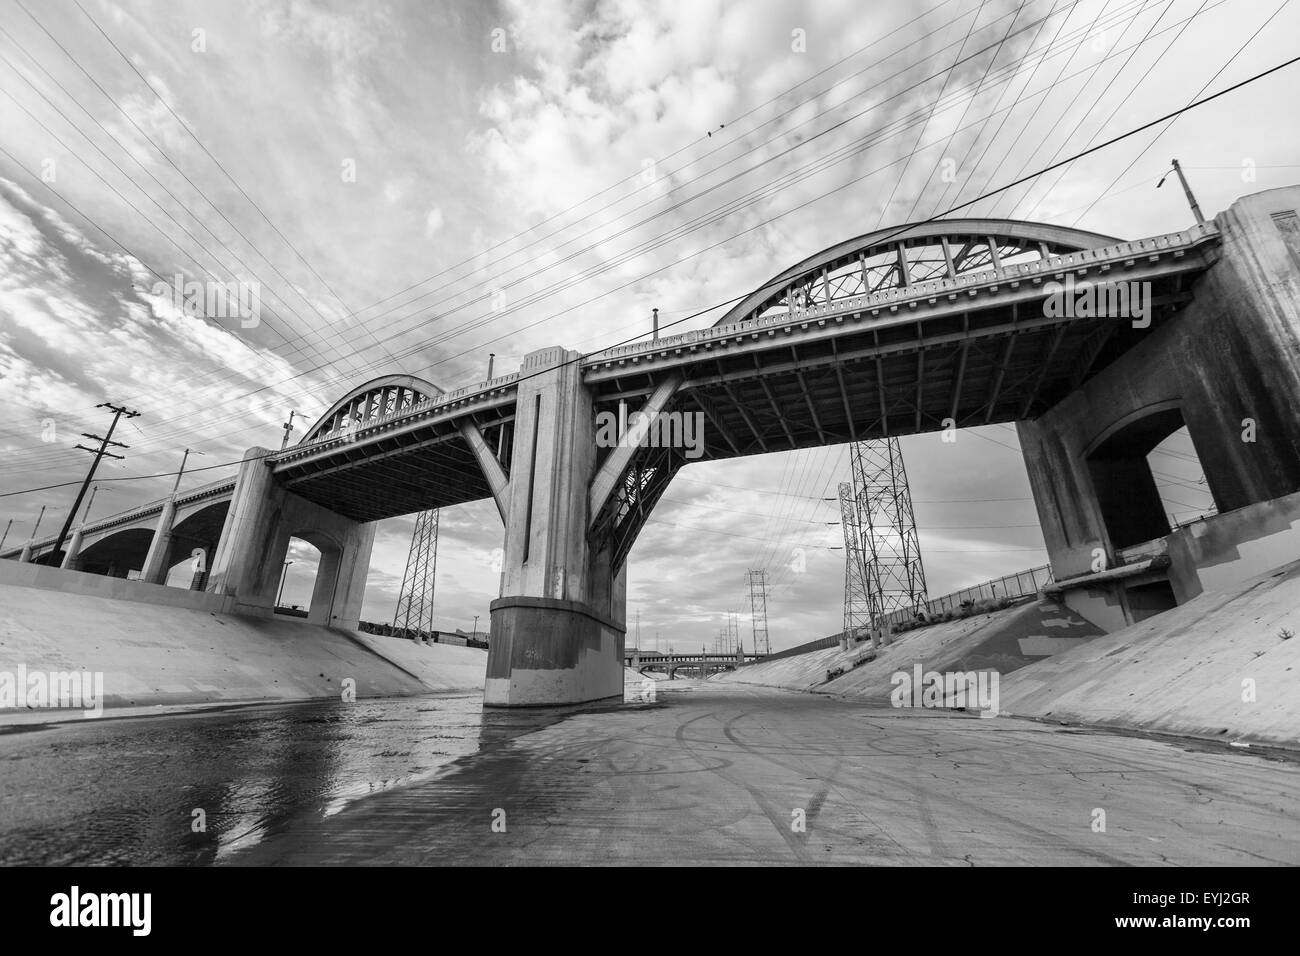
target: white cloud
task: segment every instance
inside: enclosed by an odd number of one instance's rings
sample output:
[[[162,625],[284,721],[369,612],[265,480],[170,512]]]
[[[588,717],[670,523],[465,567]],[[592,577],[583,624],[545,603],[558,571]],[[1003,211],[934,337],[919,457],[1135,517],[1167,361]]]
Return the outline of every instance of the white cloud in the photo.
[[[431,238],[441,230],[444,224],[443,212],[437,205],[430,209],[425,218],[424,233],[427,238]]]

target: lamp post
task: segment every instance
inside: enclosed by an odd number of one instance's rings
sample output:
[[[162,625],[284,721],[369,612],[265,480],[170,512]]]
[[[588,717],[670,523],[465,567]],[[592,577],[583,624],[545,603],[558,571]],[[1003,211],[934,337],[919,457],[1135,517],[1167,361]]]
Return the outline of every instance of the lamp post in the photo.
[[[185,448],[181,465],[176,477],[172,491],[173,497],[178,489],[185,470],[189,454],[202,455],[206,454],[189,448]]]
[[[286,449],[293,427],[293,422],[296,415],[296,410],[291,410],[288,421],[282,425],[284,433],[281,446],[281,450]]]
[[[282,570],[282,574],[279,591],[277,597],[276,606],[277,610],[282,604],[282,597],[287,575],[287,568],[294,562],[291,560],[285,560]]]

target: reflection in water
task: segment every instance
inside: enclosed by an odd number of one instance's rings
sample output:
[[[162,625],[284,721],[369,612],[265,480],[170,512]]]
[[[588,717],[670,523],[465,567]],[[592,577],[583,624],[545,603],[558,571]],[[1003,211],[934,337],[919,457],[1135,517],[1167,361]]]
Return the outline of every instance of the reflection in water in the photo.
[[[234,854],[271,838],[298,815],[329,816],[370,795],[437,776],[459,759],[508,747],[513,740],[588,708],[580,707],[484,711],[477,694],[367,700],[347,704],[337,701],[241,708],[216,713],[76,722],[28,732],[0,734],[0,864],[75,865],[98,864],[207,864],[230,861]],[[648,706],[639,680],[629,685],[626,706]]]
[[[475,695],[313,703],[237,709],[216,714],[70,723],[37,732],[0,735],[0,864],[211,863],[256,843],[297,812],[335,812],[350,800],[424,777],[477,749],[482,697]]]

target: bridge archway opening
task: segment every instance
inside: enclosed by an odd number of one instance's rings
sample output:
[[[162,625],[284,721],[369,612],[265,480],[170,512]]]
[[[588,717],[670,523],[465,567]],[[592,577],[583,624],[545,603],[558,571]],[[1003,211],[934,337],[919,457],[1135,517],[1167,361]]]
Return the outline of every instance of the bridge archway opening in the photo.
[[[1170,526],[1175,528],[1201,517],[1216,513],[1217,509],[1198,455],[1187,427],[1183,426],[1167,435],[1147,456]]]
[[[1179,521],[1192,519],[1189,496],[1198,494],[1191,486],[1195,479],[1188,480],[1170,472],[1169,456],[1175,446],[1181,449],[1177,454],[1182,465],[1190,464],[1199,473],[1199,461],[1193,450],[1189,455],[1190,438],[1180,407],[1175,403],[1165,403],[1138,412],[1113,427],[1085,456],[1103,522],[1112,547],[1118,549],[1129,547],[1166,536]]]
[[[195,511],[173,525],[167,558],[168,570],[164,582],[167,586],[201,591],[205,588],[229,508],[230,501],[221,501]]]
[[[81,549],[75,559],[75,569],[84,572],[119,578],[132,577],[143,569],[155,531],[151,528],[132,528],[110,534]]]
[[[280,560],[282,577],[278,587],[274,610],[276,614],[306,619],[312,623],[329,624],[335,586],[342,550],[329,536],[312,531],[301,531],[292,535]]]

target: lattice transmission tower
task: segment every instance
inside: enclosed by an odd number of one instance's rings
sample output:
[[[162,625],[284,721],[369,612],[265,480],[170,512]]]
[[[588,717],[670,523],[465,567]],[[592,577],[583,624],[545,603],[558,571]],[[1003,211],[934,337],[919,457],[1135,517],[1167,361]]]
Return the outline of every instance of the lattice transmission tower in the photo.
[[[751,617],[753,641],[752,652],[770,654],[770,642],[768,632],[766,601],[766,570],[749,570],[748,574],[751,602]]]
[[[393,623],[395,631],[406,630],[417,636],[432,634],[439,516],[438,508],[420,513],[417,518]]]
[[[879,615],[878,600],[873,605],[873,596],[878,598],[879,586],[873,587],[870,578],[870,559],[865,549],[864,537],[858,518],[852,482],[841,482],[838,489],[846,559],[845,576],[843,634],[855,640],[865,631],[869,631]]]
[[[850,450],[853,494],[858,534],[865,563],[864,573],[873,628],[884,617],[896,611],[924,609],[928,599],[922,560],[908,481],[898,438],[885,438],[852,443]]]

